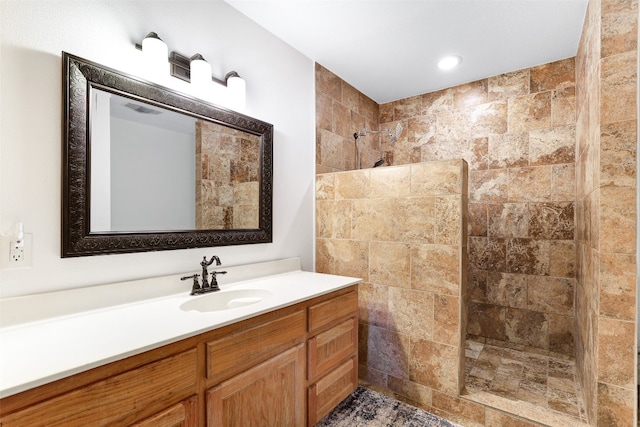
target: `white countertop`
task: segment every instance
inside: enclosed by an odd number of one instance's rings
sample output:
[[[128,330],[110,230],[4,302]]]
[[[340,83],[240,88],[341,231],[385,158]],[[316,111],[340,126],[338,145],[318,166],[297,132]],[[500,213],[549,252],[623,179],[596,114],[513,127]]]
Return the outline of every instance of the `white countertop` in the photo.
[[[273,293],[256,304],[220,311],[202,312],[181,310],[182,304],[211,295],[190,296],[191,280],[180,283],[179,275],[129,282],[125,285],[135,293],[147,295],[156,283],[161,292],[167,293],[175,289],[177,280],[180,292],[105,306],[97,306],[91,297],[93,288],[88,288],[2,300],[1,308],[5,313],[0,329],[0,398],[4,397],[118,360],[280,308],[359,283],[362,279],[300,271],[297,259],[234,267],[216,267],[216,271],[228,270],[228,275],[217,277],[222,293],[239,289],[264,289]],[[24,315],[23,310],[39,311],[39,304],[56,305],[56,301],[74,301],[78,299],[92,300],[87,311],[80,302],[60,309],[48,307],[53,317]],[[102,301],[110,301],[104,296],[113,293],[122,293],[122,284],[115,285],[103,285],[94,292]],[[250,277],[259,273],[267,273],[261,277]],[[117,295],[116,299],[122,302],[122,295]],[[22,313],[18,320],[15,313]],[[144,288],[144,292],[134,291]]]

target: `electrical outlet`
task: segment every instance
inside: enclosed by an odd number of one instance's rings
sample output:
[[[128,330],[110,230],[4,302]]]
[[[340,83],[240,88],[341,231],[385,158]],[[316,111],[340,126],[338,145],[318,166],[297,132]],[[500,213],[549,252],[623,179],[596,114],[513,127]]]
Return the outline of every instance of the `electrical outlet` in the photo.
[[[16,241],[12,241],[10,245],[10,263],[15,265],[19,265],[23,262],[25,257],[24,250],[24,244],[18,245]]]
[[[32,234],[24,234],[23,246],[16,245],[16,237],[13,235],[6,235],[0,236],[1,245],[0,258],[0,268],[6,269],[11,268],[27,268],[32,266],[31,258],[32,244]]]

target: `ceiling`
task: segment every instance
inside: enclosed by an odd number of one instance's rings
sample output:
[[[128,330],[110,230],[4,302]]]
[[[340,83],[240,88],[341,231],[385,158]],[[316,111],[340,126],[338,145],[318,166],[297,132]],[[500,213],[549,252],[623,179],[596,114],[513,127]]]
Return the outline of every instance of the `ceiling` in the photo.
[[[331,71],[380,104],[562,59],[576,56],[588,0],[225,0],[230,5],[308,57]],[[436,67],[439,59],[449,53],[463,57],[462,63],[453,70],[445,72]]]

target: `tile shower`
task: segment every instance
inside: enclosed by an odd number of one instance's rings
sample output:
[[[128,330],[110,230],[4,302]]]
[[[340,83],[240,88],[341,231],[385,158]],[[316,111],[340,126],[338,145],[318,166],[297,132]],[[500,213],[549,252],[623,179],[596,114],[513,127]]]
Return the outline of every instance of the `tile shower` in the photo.
[[[366,137],[362,148],[363,168],[382,155],[389,165],[409,165],[440,160],[465,159],[468,164],[468,285],[466,337],[469,343],[547,358],[547,383],[558,384],[558,372],[548,367],[575,363],[574,383],[586,401],[564,412],[575,419],[588,419],[591,425],[633,425],[635,412],[635,243],[636,123],[637,1],[591,0],[577,57],[568,59],[382,105],[372,101],[320,65],[316,65],[317,119],[317,173],[354,170],[355,159],[353,132],[364,127],[385,129],[401,123],[404,130],[394,147],[383,137]],[[361,330],[376,344],[362,349],[363,378],[449,418],[473,425],[496,425],[528,414],[508,405],[496,411],[492,402],[476,401],[398,381],[394,373],[403,372],[408,361],[391,358],[382,367],[376,360],[375,351],[402,356],[414,341],[397,327],[393,333],[380,329],[376,322],[394,316],[400,291],[380,292],[380,288],[394,288],[394,278],[371,277],[371,258],[358,276],[368,274],[362,295]],[[354,228],[341,210],[333,213],[333,227]],[[323,262],[322,243],[318,243],[318,268],[335,269],[338,261]],[[549,407],[553,392],[539,394]],[[318,241],[322,240],[320,221],[328,221],[318,216]]]

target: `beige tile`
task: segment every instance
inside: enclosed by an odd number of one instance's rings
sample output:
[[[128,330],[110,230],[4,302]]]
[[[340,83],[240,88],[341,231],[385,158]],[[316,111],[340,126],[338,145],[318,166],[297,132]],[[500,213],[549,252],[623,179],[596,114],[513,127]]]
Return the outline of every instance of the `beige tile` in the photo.
[[[541,92],[575,85],[575,61],[573,57],[568,59],[562,60],[546,64],[531,68],[530,73],[531,81],[530,93]]]
[[[359,91],[349,84],[343,80],[341,81],[342,89],[342,97],[340,101],[348,110],[353,111],[359,111]]]
[[[555,240],[550,242],[550,252],[549,273],[551,276],[562,277],[574,277],[576,270],[576,250],[574,240]]]
[[[347,200],[334,201],[332,200],[318,200],[316,203],[316,237],[331,238],[340,238],[347,239],[351,237],[351,201]]]
[[[529,166],[529,134],[525,132],[515,133],[491,134],[488,138],[488,154],[489,162],[488,167],[492,169],[496,169]]]
[[[601,125],[600,146],[600,182],[602,186],[614,185],[617,186],[636,187],[636,166],[637,124],[636,120],[625,121]]]
[[[407,138],[408,142],[419,145],[430,144],[434,144],[436,135],[436,119],[435,115],[431,114],[422,116],[412,117],[407,120],[407,129],[402,132],[407,132]],[[390,126],[384,125],[385,128],[395,129],[395,125]]]
[[[508,112],[508,132],[514,133],[536,129],[550,128],[551,122],[551,92],[532,93],[529,95],[509,99]]]
[[[597,425],[602,426],[622,426],[633,427],[637,421],[633,419],[634,409],[635,390],[622,388],[598,382],[597,415]]]
[[[410,168],[406,167],[385,167],[383,168],[376,168],[370,171],[370,198],[384,198],[405,197],[410,194]]]
[[[409,363],[410,341],[409,337],[394,331],[374,326],[368,328],[369,335],[368,340],[368,366],[374,369],[399,378],[409,379]]]
[[[396,233],[395,214],[397,201],[394,199],[365,199],[363,200],[353,200],[352,205],[351,228],[351,238],[364,241],[375,240],[389,241],[394,239]],[[433,215],[425,216],[425,224],[429,218],[433,219]],[[402,203],[406,203],[404,199],[400,199]],[[434,227],[431,226],[431,233]]]
[[[601,316],[598,322],[598,381],[605,382],[609,384],[633,389],[635,386],[634,374],[635,354],[635,349],[633,345],[635,330],[633,322],[629,322],[606,318]]]
[[[480,423],[484,423],[485,415],[485,410],[484,406],[467,400],[452,396],[448,394],[436,391],[433,391],[432,400],[432,405],[435,407],[450,413],[456,414],[470,420]]]
[[[470,137],[472,138],[485,137],[491,134],[504,134],[507,130],[507,114],[508,110],[506,101],[493,101],[495,102],[486,103],[460,110],[463,115],[462,118],[469,127]]]
[[[462,245],[462,202],[460,194],[451,196],[437,196],[435,199],[435,244]]]
[[[487,407],[485,411],[485,427],[536,427],[540,424],[535,423],[513,415],[494,409]]]
[[[506,240],[501,238],[468,237],[468,261],[470,266],[479,270],[486,270],[503,272],[506,271]]]
[[[551,180],[552,166],[539,166],[537,167],[528,167],[524,168],[510,169],[508,173],[508,201],[513,202],[546,202],[551,201]]]
[[[423,106],[423,99],[420,95],[411,97],[399,100],[394,102],[394,106],[393,119],[394,121],[406,119],[420,115],[424,109]]]
[[[576,180],[575,165],[573,164],[561,164],[552,166],[551,177],[551,200],[556,201],[571,201],[575,200],[576,194]]]
[[[456,346],[460,346],[460,336],[459,332],[460,324],[460,297],[454,296],[434,294],[434,318],[433,341]]]
[[[599,232],[600,250],[603,252],[626,253],[635,253],[636,215],[636,192],[635,188],[618,187],[602,187],[600,190],[600,223]]]
[[[363,199],[368,197],[370,193],[370,174],[369,170],[361,170],[359,171],[353,171],[338,173],[335,175],[334,190],[335,198],[336,200],[345,199]]]
[[[455,395],[458,393],[458,351],[457,347],[437,343],[426,340],[417,339],[411,341],[410,359],[409,366],[409,379],[438,391]]]
[[[468,203],[468,236],[487,236],[488,224],[488,206],[490,205],[479,203]]]
[[[628,3],[627,8],[617,8],[617,10],[611,10],[602,14],[601,37],[601,56],[606,57],[637,49],[638,25],[637,2],[634,7],[630,5],[634,2],[619,2],[619,4]]]
[[[439,245],[429,245],[423,244],[414,246],[411,251],[411,285],[412,289],[426,290],[442,294],[453,295],[459,295],[460,289],[460,250],[451,246]]]
[[[332,117],[332,132],[338,135],[343,138],[348,138],[353,136],[353,129],[351,123],[351,115],[349,110],[346,106],[339,102],[334,100],[332,104],[332,108],[333,112]]]
[[[340,275],[362,278],[365,282],[368,281],[368,242],[350,240],[328,239],[317,239],[317,257],[319,260],[318,264],[323,268],[323,272]]]
[[[402,288],[389,287],[389,329],[396,330],[400,333],[415,338],[419,338],[428,340],[432,340],[434,329],[434,297],[433,293],[424,291]]]
[[[364,282],[358,286],[358,305],[359,313],[358,317],[360,322],[364,322],[369,325],[383,327],[387,328],[389,315],[389,305],[388,301],[389,295],[389,287],[383,284],[372,284],[368,282]]]
[[[454,96],[455,88],[449,88],[421,95],[422,101],[423,111],[421,115],[437,113],[437,112],[453,108],[454,104]]]
[[[488,226],[487,235],[490,237],[502,238],[513,237],[520,237],[524,238],[529,236],[529,227],[530,221],[528,204],[522,203],[505,203],[503,204],[492,204],[488,206]]]
[[[411,194],[414,196],[433,195],[452,194],[460,194],[462,185],[462,168],[461,161],[444,161],[424,163],[411,165]]]
[[[467,287],[467,295],[468,301],[486,303],[488,302],[487,275],[490,274],[484,270],[479,270],[475,268],[470,268],[468,272]]]
[[[331,173],[327,173],[323,174],[316,174],[315,194],[316,200],[330,200],[334,199],[334,191],[335,175]]]
[[[574,319],[573,315],[569,316],[561,316],[554,314],[549,314],[549,350],[552,352],[562,354],[573,358],[575,353],[574,346]]]
[[[575,90],[575,86],[570,86],[552,91],[551,106],[551,122],[552,126],[575,125],[576,121]]]
[[[332,131],[332,117],[333,113],[332,106],[332,98],[329,96],[317,90],[316,95],[316,128],[325,129],[323,130]]]
[[[530,69],[524,69],[488,78],[488,95],[490,100],[500,99],[505,100],[511,98],[530,94],[529,93],[529,89]]]
[[[600,314],[606,316],[622,320],[634,321],[636,312],[636,259],[635,255],[603,253],[600,256],[600,268],[599,275],[600,283],[599,306]]]
[[[341,100],[342,94],[341,92],[342,88],[341,79],[337,76],[317,63],[315,64],[316,80],[316,91],[324,94],[336,100]]]
[[[569,125],[545,129],[537,129],[529,132],[529,154],[531,166],[555,164],[573,163],[575,154],[575,125]]]
[[[410,288],[410,248],[409,244],[400,242],[390,242],[370,241],[369,266],[369,280],[373,283],[397,287]]]
[[[460,85],[453,88],[454,104],[454,108],[460,108],[487,103],[488,83],[487,79],[477,81]]]
[[[506,308],[490,304],[474,303],[468,303],[468,318],[467,333],[494,339],[502,341],[506,341]]]
[[[508,201],[509,193],[509,175],[507,169],[497,169],[493,170],[483,170],[475,171],[473,170],[469,172],[469,201],[480,203],[500,203]]]
[[[389,376],[387,382],[388,388],[395,393],[421,405],[431,405],[432,401],[432,389],[416,382],[407,379],[397,378],[393,376]]]
[[[489,303],[504,307],[527,308],[527,290],[528,284],[527,275],[493,272],[488,272],[487,277],[487,300]]]
[[[533,347],[548,350],[548,315],[538,312],[513,308],[508,308],[506,315],[506,335],[508,341],[517,344],[522,344]]]
[[[601,59],[601,96],[600,119],[602,124],[606,124],[615,122],[635,119],[637,114],[637,55],[636,50]]]
[[[390,214],[384,219],[387,223],[391,231],[391,236],[393,240],[399,241],[421,243],[434,243],[435,239],[436,218],[435,211],[435,197],[412,197],[395,200],[389,210]],[[375,211],[375,205],[370,208]],[[369,215],[375,215],[374,211]]]
[[[395,102],[388,102],[390,103],[381,104],[379,107],[379,122],[382,123],[390,122],[395,120],[394,118]]]

